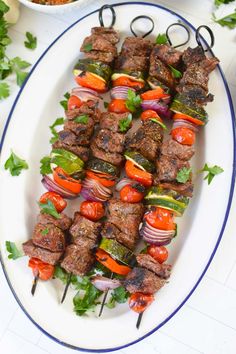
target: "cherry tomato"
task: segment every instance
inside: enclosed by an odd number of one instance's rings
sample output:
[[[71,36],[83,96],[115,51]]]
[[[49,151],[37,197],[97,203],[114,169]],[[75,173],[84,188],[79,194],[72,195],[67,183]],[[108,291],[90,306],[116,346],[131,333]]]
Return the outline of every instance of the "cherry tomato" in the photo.
[[[147,307],[151,305],[151,304],[154,300],[154,296],[151,294],[147,294],[139,292],[132,294],[129,299],[129,305],[130,309],[138,313],[141,313],[145,311]]]
[[[106,82],[102,79],[95,75],[89,72],[85,72],[75,77],[75,81],[81,86],[93,89],[98,92],[102,92],[101,93],[108,91],[107,90]]]
[[[94,179],[100,182],[103,186],[108,187],[112,187],[114,186],[116,182],[112,176],[108,174],[104,173],[92,172],[94,171],[87,170],[86,172],[86,176],[92,179]]]
[[[144,191],[142,192],[141,193],[138,189],[131,185],[125,185],[120,191],[120,199],[124,202],[133,203],[137,203],[143,200],[144,196]]]
[[[145,219],[152,227],[163,230],[174,230],[176,226],[174,222],[174,218],[173,213],[169,210],[162,208],[157,207],[153,207],[150,211],[146,213],[144,217]]]
[[[129,110],[126,106],[126,100],[122,99],[114,99],[109,103],[108,110],[110,112],[121,113],[125,113],[130,111]]]
[[[152,175],[148,172],[142,170],[135,166],[134,163],[128,160],[127,159],[125,166],[126,173],[129,178],[133,179],[142,184],[146,187],[150,187],[151,186],[153,181],[152,179]]]
[[[200,120],[196,118],[194,118],[188,115],[180,113],[175,113],[173,117],[173,119],[183,119],[191,122],[197,125],[205,125],[203,124],[205,123]]]
[[[115,273],[121,275],[127,275],[131,270],[131,268],[127,266],[123,265],[121,265],[116,261],[106,252],[102,249],[98,248],[95,255],[97,260],[98,261],[110,270]]]
[[[165,93],[163,89],[160,87],[157,88],[152,90],[149,90],[145,92],[142,95],[141,93],[141,98],[144,100],[153,100],[166,97],[169,96],[169,95]]]
[[[68,110],[72,110],[76,108],[78,108],[82,105],[82,101],[77,96],[73,95],[68,99]]]
[[[131,87],[137,90],[139,90],[143,88],[144,87],[144,83],[142,82],[135,81],[135,79],[133,80],[125,76],[122,76],[113,81],[113,87],[118,86],[126,86]]]
[[[154,118],[155,119],[156,119],[161,122],[163,122],[161,118],[159,116],[154,110],[146,110],[142,112],[141,116],[141,120],[143,121]]]
[[[188,128],[184,127],[180,127],[173,129],[171,132],[172,138],[182,145],[193,145],[195,142],[195,132],[192,130]]]
[[[45,192],[40,198],[39,202],[43,204],[47,203],[48,200],[50,200],[54,205],[56,209],[59,213],[63,211],[66,208],[67,204],[67,203],[58,193],[54,192]]]
[[[54,266],[50,264],[44,262],[37,258],[31,257],[33,258],[30,258],[28,265],[32,269],[34,276],[38,276],[41,280],[48,280],[53,277],[54,271]]]
[[[89,220],[96,221],[102,218],[105,214],[105,210],[103,205],[101,202],[97,202],[83,201],[80,206],[80,211],[81,215],[82,215],[89,219]]]
[[[80,193],[82,186],[80,182],[80,181],[77,180],[70,177],[62,168],[58,167],[57,168],[53,170],[53,178],[56,183],[68,190],[76,194]]]
[[[147,248],[147,253],[151,256],[157,261],[160,263],[164,263],[168,258],[168,250],[165,248],[167,247],[161,246],[152,245]]]

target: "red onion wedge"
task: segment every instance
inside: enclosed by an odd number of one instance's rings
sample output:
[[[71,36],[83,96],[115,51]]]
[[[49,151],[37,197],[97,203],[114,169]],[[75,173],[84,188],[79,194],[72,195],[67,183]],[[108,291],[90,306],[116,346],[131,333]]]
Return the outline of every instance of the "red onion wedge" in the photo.
[[[82,87],[77,87],[72,89],[71,95],[73,95],[77,97],[83,101],[96,101],[96,102],[100,100],[101,98],[96,91],[88,88]]]
[[[166,104],[158,100],[143,100],[141,104],[142,109],[145,110],[152,110],[156,111],[159,115],[165,118],[170,118],[172,114],[172,112],[171,112]]]
[[[55,192],[59,194],[62,197],[68,199],[73,199],[79,196],[76,194],[64,188],[59,185],[52,179],[49,176],[45,175],[41,181],[45,188],[49,191]]]
[[[174,119],[174,121],[173,125],[172,130],[176,128],[183,127],[188,128],[194,131],[194,132],[198,132],[199,131],[196,125],[193,123],[183,119]]]
[[[127,185],[129,185],[135,183],[135,181],[128,178],[122,178],[117,184],[115,188],[117,192],[118,190],[118,193],[121,189]]]
[[[102,184],[95,180],[91,178],[87,177],[83,182],[82,184],[82,188],[81,195],[86,199],[90,201],[99,201],[104,202],[108,200],[112,195],[112,191],[108,188],[102,185]]]
[[[140,234],[146,242],[160,246],[166,245],[170,243],[173,237],[175,236],[176,232],[175,230],[162,230],[152,227],[149,223],[145,221],[142,226],[140,232]]]
[[[128,90],[130,90],[134,92],[135,92],[135,89],[130,87],[124,86],[115,86],[117,87],[113,87],[111,91],[111,98],[114,99],[127,99]]]
[[[106,291],[110,289],[115,289],[122,285],[120,280],[118,279],[112,279],[105,277],[104,277],[100,275],[97,275],[91,278],[91,282],[98,290],[102,291]]]

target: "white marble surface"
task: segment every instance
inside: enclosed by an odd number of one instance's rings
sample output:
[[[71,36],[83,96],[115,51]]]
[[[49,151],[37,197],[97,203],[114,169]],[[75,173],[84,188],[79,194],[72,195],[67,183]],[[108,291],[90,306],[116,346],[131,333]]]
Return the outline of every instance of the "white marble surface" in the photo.
[[[193,295],[178,313],[164,326],[157,332],[142,342],[119,352],[123,354],[143,353],[154,354],[195,354],[199,353],[210,354],[236,354],[236,348],[236,220],[234,214],[236,203],[235,197],[224,236],[214,259],[205,277]],[[0,354],[71,354],[75,352],[53,342],[44,335],[31,323],[18,306],[9,289],[1,269],[0,270]],[[13,42],[9,49],[9,56],[19,56],[34,63],[49,43],[69,25],[83,15],[107,2],[99,0],[100,1],[87,1],[86,6],[66,15],[51,16],[37,13],[22,7],[20,20],[10,31]],[[236,62],[235,58],[236,50],[236,30],[229,30],[212,23],[211,14],[213,7],[213,0],[192,1],[188,0],[163,0],[151,2],[162,4],[176,11],[197,26],[204,23],[210,25],[216,36],[215,54],[219,57],[228,82],[236,106]],[[1,134],[11,106],[18,91],[17,87],[13,85],[11,97],[0,103],[0,134]],[[25,31],[33,32],[38,37],[38,48],[34,51],[28,51],[23,44]],[[235,8],[235,4],[218,9],[219,16],[224,14]]]

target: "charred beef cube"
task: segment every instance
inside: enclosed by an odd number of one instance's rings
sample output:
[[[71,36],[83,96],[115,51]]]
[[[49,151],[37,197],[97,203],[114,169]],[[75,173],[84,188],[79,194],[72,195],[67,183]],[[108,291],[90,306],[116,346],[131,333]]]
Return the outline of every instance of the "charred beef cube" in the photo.
[[[123,71],[122,70],[130,72],[136,72],[138,71],[145,72],[148,70],[148,66],[149,62],[148,57],[138,56],[125,56],[119,55],[115,62],[115,69]]]
[[[89,138],[93,134],[94,126],[94,122],[92,118],[90,117],[88,117],[88,121],[86,124],[78,123],[74,120],[66,120],[64,124],[64,129],[67,130],[71,131],[76,134],[76,136],[83,134],[87,135]]]
[[[94,34],[102,36],[107,40],[114,45],[118,43],[120,38],[118,32],[116,32],[113,28],[101,27],[94,27],[91,29],[91,33]]]
[[[128,248],[132,250],[134,249],[136,245],[137,239],[136,237],[131,237],[131,235],[123,232],[115,225],[109,222],[106,222],[101,232],[102,237],[104,237],[110,239],[114,239]]]
[[[147,269],[151,271],[160,277],[160,278],[167,279],[170,277],[171,267],[172,269],[171,265],[167,264],[161,264],[148,254],[138,254],[136,257],[137,262],[139,266]]]
[[[63,260],[61,263],[61,267],[65,269],[68,273],[72,273],[75,275],[83,276],[90,271],[91,268],[95,261],[95,258],[91,251],[84,247],[79,246],[81,245],[71,244],[66,249],[65,255]]]
[[[180,93],[182,93],[186,96],[188,96],[189,100],[193,103],[200,106],[205,105],[209,102],[211,102],[214,100],[214,96],[211,94],[210,93],[208,94],[203,88],[196,85],[189,85],[182,83],[181,83],[176,87],[176,91]]]
[[[158,291],[161,287],[163,287],[166,282],[164,279],[162,279],[156,275],[152,272],[144,268],[138,267],[136,267],[132,269],[132,270],[127,276],[124,282],[124,285],[128,292],[132,294],[133,293],[140,292],[149,294],[153,294]]]
[[[193,195],[193,186],[192,182],[189,181],[185,183],[176,183],[178,182],[170,183],[166,182],[162,183],[158,183],[158,185],[164,189],[170,189],[175,191],[182,195],[186,196],[191,198]],[[155,183],[154,184],[155,186]]]
[[[58,138],[58,140],[64,144],[70,146],[74,146],[79,145],[88,146],[90,142],[90,137],[85,133],[77,135],[71,131],[69,130],[63,130],[58,133],[59,140]]]
[[[100,129],[98,133],[94,140],[98,148],[104,150],[105,152],[118,153],[123,153],[124,149],[125,139],[125,135],[120,133],[113,132],[107,129]]]
[[[175,84],[175,80],[169,67],[165,65],[162,61],[155,56],[153,52],[151,53],[150,62],[149,75],[155,78],[170,88],[174,88]]]
[[[94,252],[98,246],[98,244],[97,239],[93,239],[86,237],[77,237],[75,240],[75,244],[80,247],[84,249],[86,249],[92,252]]]
[[[123,235],[118,235],[121,237],[119,242],[129,245],[129,248],[133,248],[139,238],[139,225],[142,219],[144,212],[144,208],[143,204],[139,203],[134,204],[128,203],[123,202],[117,199],[111,199],[108,203],[108,217],[107,222],[112,224],[116,226],[120,230]],[[126,236],[128,236],[129,240],[128,242]]]
[[[33,240],[29,240],[22,245],[24,253],[31,258],[32,257],[34,257],[39,259],[42,261],[50,264],[53,265],[57,264],[60,259],[61,258],[63,253],[62,251],[58,252],[50,252],[49,250],[35,246],[32,241]]]
[[[107,152],[102,149],[100,149],[97,145],[95,141],[93,141],[90,146],[93,156],[97,158],[108,162],[116,166],[120,166],[124,160],[124,158],[122,154],[116,153]]]
[[[190,160],[192,156],[193,156],[195,152],[193,147],[181,144],[172,139],[169,139],[162,144],[161,150],[161,154],[172,158],[176,158],[181,160],[186,161]]]
[[[34,229],[33,233],[32,240],[35,246],[38,246],[42,248],[50,250],[52,252],[60,252],[64,251],[65,247],[65,237],[64,233],[61,229],[57,227],[52,224],[42,225],[44,224],[37,223]]]
[[[64,149],[73,153],[83,160],[85,162],[87,162],[89,158],[89,148],[87,147],[78,145],[74,146],[70,146],[63,143],[59,141],[57,141],[52,145],[53,147],[53,149]]]
[[[104,112],[101,114],[100,127],[102,129],[107,129],[113,132],[119,132],[120,130],[120,122],[124,121],[125,120],[129,118],[130,113],[118,113],[108,112]]]
[[[77,238],[88,238],[92,240],[97,242],[101,229],[101,223],[99,222],[94,222],[84,217],[77,212],[76,212],[74,216],[73,223],[71,227],[70,228],[70,234],[71,234],[73,238],[75,243],[77,242]]]
[[[182,56],[182,52],[179,51],[169,45],[165,44],[156,44],[153,49],[152,51],[153,57],[155,57],[161,60],[164,64],[173,66],[174,67],[178,67],[181,62]]]
[[[203,61],[206,57],[204,52],[200,46],[198,46],[194,48],[189,47],[184,51],[182,56],[182,60],[185,66],[187,67],[193,63],[195,63]]]
[[[184,161],[176,158],[172,158],[168,156],[162,155],[161,155],[159,159],[156,162],[156,167],[158,175],[159,181],[162,182],[176,182],[176,179],[178,174],[181,169],[185,168],[189,169],[190,165],[188,161]]]
[[[99,122],[101,113],[99,109],[97,107],[97,102],[95,101],[89,101],[84,103],[78,108],[77,108],[70,110],[66,110],[65,113],[68,120],[73,120],[77,117],[81,115],[88,115],[93,119],[95,123]]]
[[[85,57],[91,59],[95,60],[96,61],[101,61],[105,63],[109,64],[113,62],[116,56],[112,53],[111,52],[107,52],[91,50],[91,51],[85,53]]]
[[[117,54],[117,48],[113,45],[103,36],[95,34],[92,34],[84,39],[83,43],[80,49],[81,52],[86,52],[84,53],[90,52],[90,50],[94,50],[99,51],[111,53],[116,56]],[[89,50],[87,48],[89,47]]]
[[[159,153],[163,138],[163,129],[157,124],[151,121],[148,121],[143,124],[131,138],[127,137],[126,141],[126,145],[127,149],[138,151],[146,158],[151,161],[155,161],[159,154]]]
[[[149,57],[150,54],[152,49],[153,45],[151,41],[140,37],[127,37],[123,43],[122,46],[121,55],[125,56],[129,56],[131,57],[136,56]]]
[[[65,214],[64,213],[60,213],[60,218],[56,218],[51,215],[44,213],[40,213],[37,218],[38,223],[45,225],[50,224],[52,224],[64,231],[69,229],[72,223],[72,219]]]

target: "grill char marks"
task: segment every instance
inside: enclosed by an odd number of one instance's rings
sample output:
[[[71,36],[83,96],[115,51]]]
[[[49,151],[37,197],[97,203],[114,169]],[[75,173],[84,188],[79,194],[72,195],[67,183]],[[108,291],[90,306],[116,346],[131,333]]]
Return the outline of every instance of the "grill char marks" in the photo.
[[[30,258],[33,257],[37,258],[43,261],[52,265],[53,265],[57,264],[60,259],[61,258],[63,253],[62,251],[56,252],[52,252],[48,250],[34,245],[34,244],[31,239],[22,244],[23,250],[25,255],[29,256]]]
[[[153,294],[162,288],[166,282],[165,280],[157,276],[152,272],[144,268],[138,267],[134,267],[130,273],[127,276],[124,282],[124,285],[128,292],[133,293],[140,292],[149,294]]]

